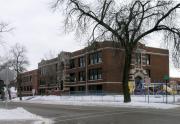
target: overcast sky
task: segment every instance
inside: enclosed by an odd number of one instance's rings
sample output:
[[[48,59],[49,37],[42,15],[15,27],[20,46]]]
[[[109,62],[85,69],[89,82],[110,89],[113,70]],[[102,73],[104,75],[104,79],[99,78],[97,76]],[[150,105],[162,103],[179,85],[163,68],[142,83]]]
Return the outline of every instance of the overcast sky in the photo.
[[[50,5],[49,3],[53,0],[0,0],[0,21],[3,21],[9,23],[11,27],[14,27],[14,29],[10,34],[6,34],[0,39],[6,43],[1,47],[0,52],[1,50],[1,56],[3,52],[6,54],[8,48],[14,44],[18,42],[26,47],[28,51],[27,56],[30,62],[30,64],[28,68],[28,70],[35,69],[37,68],[37,63],[41,61],[41,59],[45,57],[49,51],[51,51],[55,53],[57,53],[63,50],[66,51],[70,51],[70,52],[83,48],[84,44],[85,43],[81,43],[76,39],[75,39],[73,34],[67,34],[63,33],[63,16],[59,13],[55,13],[50,9]],[[171,67],[170,70],[170,75],[175,77],[179,76],[180,78],[180,72],[177,71]],[[150,45],[153,46],[159,47],[159,45],[154,42],[154,43]],[[150,38],[150,40],[155,40],[151,38]]]

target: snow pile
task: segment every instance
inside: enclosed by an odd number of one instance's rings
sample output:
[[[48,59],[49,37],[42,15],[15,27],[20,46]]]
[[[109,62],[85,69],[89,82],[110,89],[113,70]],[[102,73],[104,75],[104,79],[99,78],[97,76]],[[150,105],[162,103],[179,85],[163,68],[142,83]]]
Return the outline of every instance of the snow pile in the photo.
[[[12,92],[17,93],[17,89],[15,87],[11,87],[10,90]]]
[[[14,87],[11,87],[10,89],[12,99],[13,98],[17,97],[17,89]]]
[[[9,121],[14,120],[12,121],[17,120],[31,120],[36,121],[36,123],[51,124],[52,122],[51,120],[44,118],[41,117],[31,113],[22,108],[19,107],[15,109],[0,109],[0,121],[3,120],[7,120]]]
[[[148,108],[165,109],[169,109],[177,107],[179,107],[179,105],[172,104],[173,102],[173,97],[168,96],[168,103],[172,103],[170,104],[165,104],[165,102],[166,98],[163,96],[153,96],[153,95],[149,97],[149,102],[151,103],[148,103],[148,97],[138,95],[134,95],[131,97],[132,101],[131,103],[123,103],[123,96],[121,95],[106,95],[104,96],[45,96],[23,97],[23,101],[22,102],[36,103],[47,104],[55,104],[68,105],[72,105],[91,106],[103,106],[120,107],[124,107],[143,108]],[[176,96],[175,99],[176,102],[179,97],[180,99],[180,96]],[[17,98],[12,101],[20,101]]]

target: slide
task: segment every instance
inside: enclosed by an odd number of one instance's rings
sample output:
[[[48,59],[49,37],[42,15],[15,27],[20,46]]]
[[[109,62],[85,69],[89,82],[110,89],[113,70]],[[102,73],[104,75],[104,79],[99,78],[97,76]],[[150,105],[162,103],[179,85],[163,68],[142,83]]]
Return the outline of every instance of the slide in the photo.
[[[176,94],[178,92],[176,91],[171,88],[167,86],[167,92],[171,94],[172,96],[172,94]],[[163,85],[163,90],[166,91],[166,85]]]

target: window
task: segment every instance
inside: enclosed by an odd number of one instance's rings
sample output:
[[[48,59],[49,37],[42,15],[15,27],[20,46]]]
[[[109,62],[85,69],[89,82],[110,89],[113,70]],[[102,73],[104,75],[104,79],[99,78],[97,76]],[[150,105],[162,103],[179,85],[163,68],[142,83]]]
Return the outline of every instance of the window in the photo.
[[[55,71],[58,71],[58,64],[55,64]]]
[[[30,83],[32,80],[32,76],[30,76]]]
[[[149,77],[151,77],[151,73],[150,69],[146,69],[146,72]]]
[[[102,79],[102,69],[98,69],[98,79]]]
[[[28,82],[29,81],[28,76],[24,77],[23,77],[22,81],[24,82]]]
[[[43,66],[40,70],[41,75],[44,76],[46,75],[46,68],[44,67]]]
[[[98,52],[98,61],[99,63],[102,62],[102,52]]]
[[[80,57],[79,60],[79,67],[85,67],[85,58],[84,57]]]
[[[98,68],[100,69],[93,69],[89,70],[89,80],[93,80],[102,79],[102,69]]]
[[[70,73],[70,82],[76,82],[76,80],[75,73]]]
[[[74,68],[75,66],[75,61],[76,60],[72,59],[70,61],[70,69]]]
[[[90,85],[89,88],[90,93],[91,92],[98,91],[102,91],[102,85]]]
[[[150,65],[150,56],[151,55],[147,54],[145,56],[145,63],[146,65]]]
[[[89,55],[89,64],[95,64],[103,62],[102,61],[102,52],[95,52],[97,53],[93,53]]]
[[[79,86],[78,89],[80,91],[85,91],[85,87],[83,86]]]
[[[93,70],[89,70],[89,79],[91,80],[95,79],[93,77]]]
[[[85,76],[86,78],[85,73],[84,71],[83,71],[81,72],[79,72],[79,81],[85,81]]]
[[[90,54],[89,58],[90,58],[89,64],[93,64],[94,63],[93,60],[93,54]]]
[[[30,88],[30,91],[32,91],[32,86],[28,87]]]
[[[136,64],[139,65],[141,64],[141,53],[136,53]]]
[[[40,85],[45,85],[46,84],[45,80],[40,80]]]

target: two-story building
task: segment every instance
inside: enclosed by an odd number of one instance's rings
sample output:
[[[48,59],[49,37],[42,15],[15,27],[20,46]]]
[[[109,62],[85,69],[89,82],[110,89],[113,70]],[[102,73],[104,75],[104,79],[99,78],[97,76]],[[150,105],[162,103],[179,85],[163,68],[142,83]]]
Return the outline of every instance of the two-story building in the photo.
[[[98,92],[113,93],[122,93],[122,86],[124,63],[124,59],[125,53],[123,48],[119,47],[110,41],[106,41],[102,42],[96,42],[89,46],[77,51],[71,52],[62,52],[55,58],[47,60],[42,60],[38,65],[38,71],[39,76],[38,83],[38,93],[42,95],[43,94],[58,94],[70,92],[71,93],[87,93],[85,92],[92,93]],[[129,81],[135,82],[136,90],[137,92],[139,87],[141,87],[144,82],[145,77],[150,77],[152,83],[163,82],[164,75],[169,75],[169,51],[164,49],[148,47],[143,44],[139,43],[133,51],[132,57],[131,66],[129,77]],[[31,87],[23,86],[23,89],[30,91]]]
[[[35,94],[38,94],[38,89],[39,85],[38,81],[39,83],[39,76],[37,68],[36,70],[33,70],[25,72],[20,74],[19,76],[21,79],[21,87],[20,87],[22,95],[25,96],[29,96],[33,95],[32,90],[33,89],[35,90]]]
[[[69,52],[62,52],[55,58],[47,60],[42,60],[39,64],[38,62],[39,78],[39,94],[59,94],[65,90],[64,88],[63,90],[63,83],[65,79],[65,71],[66,65],[64,63],[68,64],[67,63],[69,62],[69,58],[70,54]]]
[[[122,82],[124,63],[124,48],[115,47],[113,43],[114,42],[106,41],[104,42],[96,42],[93,47],[91,46],[71,53],[71,56],[69,62],[69,67],[66,71],[67,75],[69,75],[69,81],[64,83],[64,84],[69,90],[74,92],[79,91],[86,91],[88,92],[101,91],[109,93],[118,93],[122,92]],[[152,82],[163,81],[163,75],[169,75],[169,54],[168,50],[156,48],[148,47],[140,43],[135,50],[132,56],[131,68],[129,78],[130,81],[135,81],[136,87],[137,87],[143,83],[145,77],[150,77]]]

